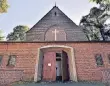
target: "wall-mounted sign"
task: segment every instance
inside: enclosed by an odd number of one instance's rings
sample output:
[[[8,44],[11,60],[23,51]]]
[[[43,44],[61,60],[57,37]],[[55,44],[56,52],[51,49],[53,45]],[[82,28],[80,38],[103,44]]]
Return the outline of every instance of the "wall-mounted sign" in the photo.
[[[48,66],[51,66],[51,63],[48,63]]]

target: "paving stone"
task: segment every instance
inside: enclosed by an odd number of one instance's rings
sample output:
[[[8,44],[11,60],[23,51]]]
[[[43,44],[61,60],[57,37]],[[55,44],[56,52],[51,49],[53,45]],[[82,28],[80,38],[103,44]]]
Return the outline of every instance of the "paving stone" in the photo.
[[[61,83],[55,82],[53,83],[33,83],[23,84],[19,85],[21,84],[17,85],[18,84],[14,85],[12,86],[106,86],[104,84],[100,83],[89,83],[77,82],[79,83],[73,82],[69,82]]]

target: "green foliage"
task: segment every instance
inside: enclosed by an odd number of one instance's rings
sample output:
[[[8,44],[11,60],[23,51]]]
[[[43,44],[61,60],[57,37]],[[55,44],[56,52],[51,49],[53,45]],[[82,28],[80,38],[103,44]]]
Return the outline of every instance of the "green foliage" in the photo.
[[[18,26],[17,26],[13,29],[13,33],[12,31],[9,35],[8,33],[7,40],[8,41],[25,41],[26,32],[30,29],[26,26],[20,25]]]
[[[110,0],[91,0],[89,1],[94,2],[98,4],[102,4],[100,3],[106,4],[110,3]]]
[[[108,2],[108,0],[90,0],[99,4],[100,4],[99,7],[95,7],[91,8],[90,13],[87,15],[82,17],[81,22],[80,20],[80,24],[84,29],[84,31],[86,35],[89,40],[104,40],[105,41],[106,40],[105,37],[104,33],[105,29],[105,23],[109,18],[110,20],[110,3],[105,3],[105,1]]]
[[[4,36],[1,34],[3,33],[0,29],[0,41],[3,41],[4,40]]]
[[[0,13],[4,13],[7,12],[8,7],[9,7],[7,3],[7,0],[0,0]]]

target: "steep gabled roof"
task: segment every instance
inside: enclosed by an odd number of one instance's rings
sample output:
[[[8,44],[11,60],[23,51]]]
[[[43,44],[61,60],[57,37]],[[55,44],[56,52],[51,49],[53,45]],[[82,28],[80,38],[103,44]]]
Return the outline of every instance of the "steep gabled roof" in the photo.
[[[56,6],[54,6],[42,19],[38,21],[39,22],[35,24],[27,33],[27,38],[26,36],[27,41],[45,41],[45,34],[47,30],[51,27],[52,29],[53,25],[55,27],[60,27],[65,30],[65,31],[67,35],[67,41],[87,41],[87,39],[81,28],[78,26],[68,17]]]

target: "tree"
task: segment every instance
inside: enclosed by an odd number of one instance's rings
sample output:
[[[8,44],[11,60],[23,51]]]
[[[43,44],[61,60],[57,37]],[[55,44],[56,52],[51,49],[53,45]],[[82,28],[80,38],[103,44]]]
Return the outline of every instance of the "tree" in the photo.
[[[105,23],[105,28],[104,33],[105,37],[109,42],[110,40],[110,24],[106,25]]]
[[[107,1],[106,0],[102,1],[104,0],[92,0],[93,1],[100,4],[100,6],[98,7],[94,7],[91,9],[89,14],[85,16],[83,16],[80,22],[80,24],[84,29],[84,31],[86,35],[89,40],[97,40],[95,41],[100,40],[104,40],[105,42],[106,39],[104,33],[105,23],[110,17],[110,3],[105,4],[105,2],[103,1]]]
[[[4,13],[7,12],[8,7],[9,7],[7,3],[7,0],[0,0],[0,13]]]
[[[98,4],[105,3],[105,4],[110,3],[110,0],[89,0]]]
[[[0,31],[0,41],[3,41],[4,39],[4,37],[2,33],[3,33],[1,29]]]
[[[26,32],[29,30],[28,26],[18,25],[20,26],[16,26],[13,30],[13,32],[11,32],[11,33],[7,35],[7,41],[25,41]]]

